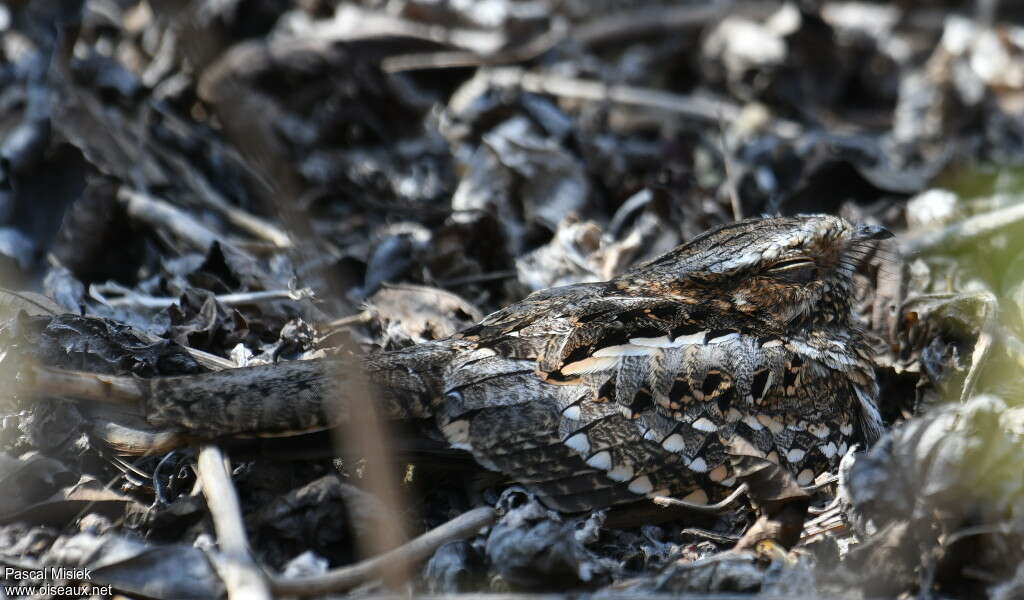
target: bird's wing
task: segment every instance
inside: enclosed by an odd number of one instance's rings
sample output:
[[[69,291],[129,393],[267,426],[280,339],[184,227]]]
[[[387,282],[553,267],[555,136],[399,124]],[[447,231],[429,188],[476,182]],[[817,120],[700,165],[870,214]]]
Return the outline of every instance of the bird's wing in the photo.
[[[852,438],[856,415],[849,403],[857,398],[842,367],[806,357],[798,342],[764,330],[735,324],[710,306],[656,297],[616,296],[591,285],[581,290],[570,289],[539,299],[531,306],[513,306],[492,315],[463,335],[478,342],[478,355],[452,368],[449,389],[459,394],[446,400],[448,431],[466,434],[461,438],[483,463],[561,499],[561,505],[598,506],[656,494],[688,495],[698,501],[718,496],[715,490],[734,483],[727,455],[735,453],[759,455],[789,467],[805,483],[837,462]]]
[[[593,401],[591,388],[581,383],[556,385],[545,382],[535,373],[535,361],[503,357],[487,347],[462,355],[451,367],[446,383],[446,393],[437,415],[439,429],[453,446],[467,450],[484,466],[503,473],[534,490],[550,507],[569,512],[593,509],[636,500],[649,495],[686,492],[701,488],[702,484],[679,466],[679,457],[643,437],[633,422],[623,417],[613,404]],[[566,409],[579,406],[582,399],[585,415],[566,414]],[[580,439],[593,440],[594,453],[581,445]],[[611,464],[612,452],[623,467],[616,469]]]

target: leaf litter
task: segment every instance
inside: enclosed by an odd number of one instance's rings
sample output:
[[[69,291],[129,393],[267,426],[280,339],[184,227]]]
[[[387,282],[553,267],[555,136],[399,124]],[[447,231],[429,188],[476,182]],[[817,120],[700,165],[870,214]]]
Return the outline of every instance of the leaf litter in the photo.
[[[291,438],[223,439],[254,561],[294,582],[355,563],[336,592],[542,592],[623,595],[739,593],[755,596],[1016,598],[1024,587],[1021,509],[1024,340],[1024,13],[1011,2],[825,3],[492,2],[265,0],[177,2],[93,1],[13,3],[0,8],[0,386],[0,480],[13,492],[0,503],[0,563],[20,567],[81,566],[128,598],[222,597],[237,585],[221,556],[231,548],[214,505],[198,492],[197,453],[111,409],[33,398],[17,376],[27,362],[110,375],[167,376],[400,347],[447,336],[537,289],[609,278],[710,228],[746,215],[827,212],[894,230],[898,238],[864,256],[857,273],[857,312],[871,334],[888,434],[872,448],[848,455],[839,471],[801,489],[786,470],[748,456],[737,465],[747,491],[714,512],[653,505],[561,516],[410,423],[388,439],[405,504],[377,496],[369,482],[381,466],[356,451],[335,448],[324,431]],[[388,555],[409,563],[405,574],[361,568],[381,528],[428,536],[448,526],[463,533],[417,549],[413,541]],[[156,448],[167,448],[139,457],[122,452],[133,444]],[[465,516],[494,506],[493,524]]]

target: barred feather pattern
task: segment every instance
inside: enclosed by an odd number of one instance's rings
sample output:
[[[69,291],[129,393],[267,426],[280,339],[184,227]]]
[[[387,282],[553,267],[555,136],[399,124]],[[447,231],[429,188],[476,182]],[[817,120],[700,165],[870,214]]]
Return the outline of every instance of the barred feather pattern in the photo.
[[[749,453],[790,468],[801,484],[811,484],[820,473],[833,469],[852,443],[872,443],[882,429],[875,403],[877,389],[868,349],[850,316],[850,266],[843,257],[863,239],[881,238],[876,229],[857,228],[836,217],[816,216],[753,220],[716,230],[615,280],[544,290],[496,313],[446,343],[462,346],[444,370],[443,394],[434,401],[438,426],[451,445],[470,451],[480,463],[531,487],[551,507],[566,511],[593,509],[665,493],[703,503],[722,496],[735,482],[728,455]],[[792,281],[791,263],[810,270]],[[781,278],[771,270],[782,261]]]
[[[394,419],[432,419],[451,446],[469,451],[479,463],[533,489],[552,508],[572,512],[605,507],[664,493],[698,503],[716,500],[735,484],[730,456],[755,455],[787,467],[803,485],[835,467],[852,443],[872,443],[883,430],[876,403],[877,387],[870,354],[851,311],[853,257],[863,245],[887,236],[883,229],[853,225],[835,216],[811,216],[746,220],[715,229],[612,280],[543,290],[492,314],[454,337],[365,357],[362,364],[381,391],[379,413]],[[359,406],[345,401],[360,392],[350,363],[330,365],[314,360],[150,381],[146,400],[149,421],[207,437],[238,432],[299,431],[336,425]]]

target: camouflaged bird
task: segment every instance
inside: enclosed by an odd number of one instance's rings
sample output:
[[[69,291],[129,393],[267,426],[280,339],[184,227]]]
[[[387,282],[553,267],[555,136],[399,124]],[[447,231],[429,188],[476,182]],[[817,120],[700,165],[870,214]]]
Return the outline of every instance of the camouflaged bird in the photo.
[[[883,428],[875,402],[877,390],[869,349],[853,319],[851,304],[856,251],[863,245],[892,235],[880,228],[853,225],[832,215],[751,219],[719,227],[608,282],[576,284],[536,292],[451,338],[368,356],[362,361],[372,380],[380,386],[379,411],[392,418],[433,418],[440,435],[452,446],[470,452],[479,463],[531,488],[549,507],[571,512],[604,507],[657,495],[671,495],[700,503],[719,496],[734,483],[729,454],[757,455],[789,468],[803,485],[834,466],[854,442],[873,443]],[[136,388],[149,424],[201,436],[307,430],[338,424],[355,405],[344,401],[353,388],[343,379],[352,369],[326,367],[323,361],[296,361],[199,375],[128,381],[105,379],[102,390]]]
[[[673,495],[703,503],[734,483],[728,452],[760,455],[789,468],[801,484],[810,484],[820,472],[832,469],[854,442],[872,443],[883,426],[875,404],[877,388],[869,350],[851,315],[853,253],[860,245],[892,235],[877,227],[856,227],[832,215],[747,220],[719,227],[608,282],[577,284],[540,291],[493,314],[453,338],[391,354],[388,358],[435,379],[423,388],[433,390],[421,411],[432,416],[450,445],[471,452],[479,463],[529,486],[551,507],[573,512],[660,495]]]

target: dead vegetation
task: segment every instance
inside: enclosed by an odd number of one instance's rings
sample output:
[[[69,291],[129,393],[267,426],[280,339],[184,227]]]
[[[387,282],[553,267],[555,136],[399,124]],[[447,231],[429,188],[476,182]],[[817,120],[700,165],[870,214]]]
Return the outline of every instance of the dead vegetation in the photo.
[[[601,596],[1018,598],[1024,596],[1024,439],[1024,14],[1014,2],[768,2],[526,1],[48,0],[0,5],[0,484],[0,565],[20,569],[88,567],[92,580],[132,599],[499,592],[509,596],[590,592]],[[343,427],[295,436],[228,438],[200,444],[148,426],[117,403],[72,403],[35,393],[33,374],[52,367],[89,373],[99,396],[142,379],[395,349],[450,335],[534,290],[610,277],[720,224],[750,215],[826,212],[897,231],[897,239],[860,258],[857,305],[874,346],[888,436],[811,489],[799,487],[784,469],[747,464],[740,493],[709,509],[668,499],[592,514],[562,515],[416,429],[381,424],[367,378],[347,373],[346,385],[368,390]]]

